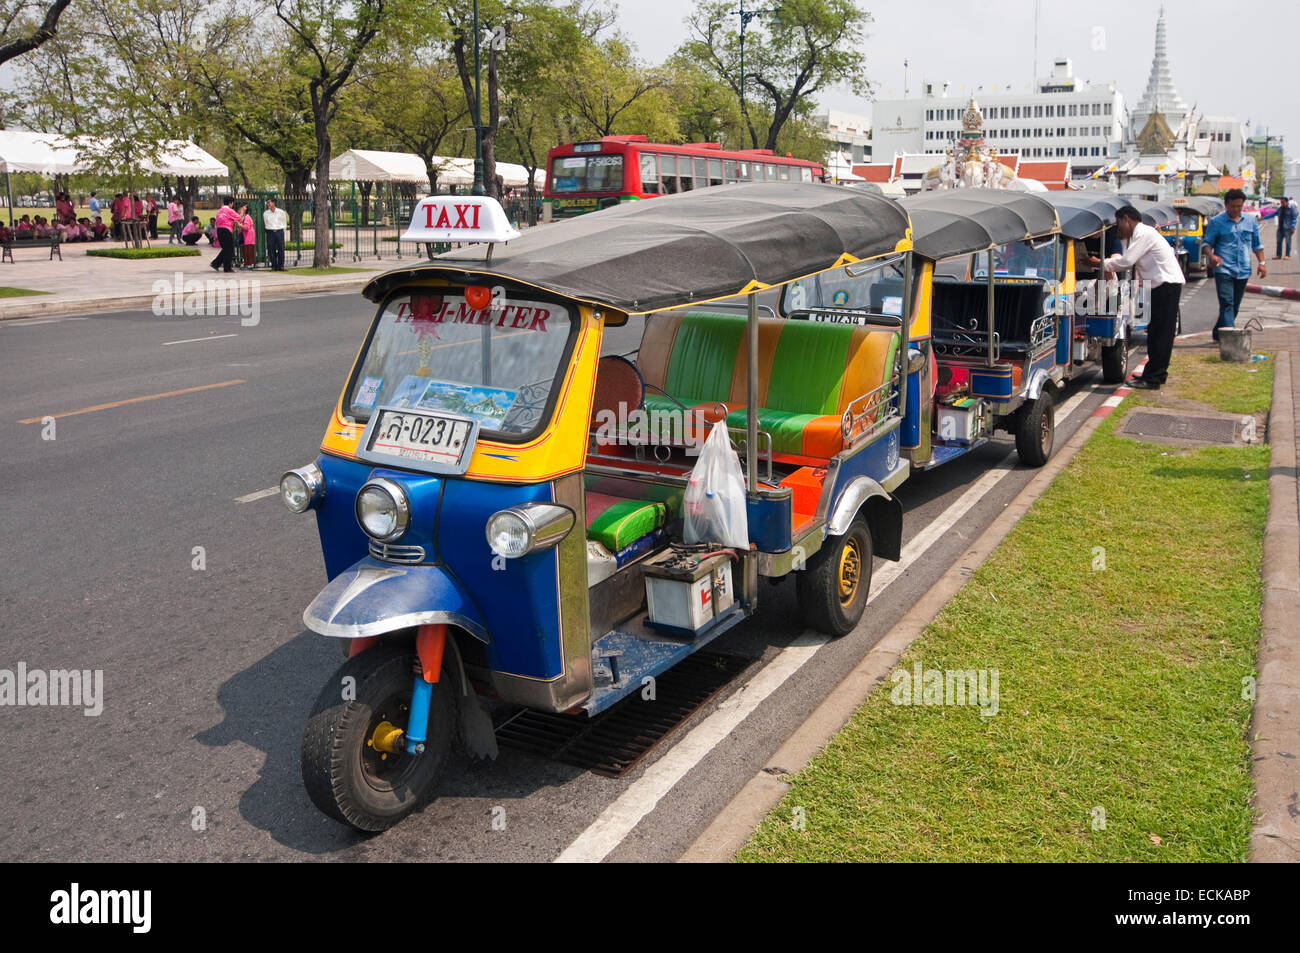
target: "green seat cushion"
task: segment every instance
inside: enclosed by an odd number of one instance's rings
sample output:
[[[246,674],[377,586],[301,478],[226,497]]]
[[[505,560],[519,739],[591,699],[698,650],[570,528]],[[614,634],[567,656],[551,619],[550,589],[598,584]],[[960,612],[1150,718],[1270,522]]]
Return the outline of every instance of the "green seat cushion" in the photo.
[[[788,321],[782,329],[773,364],[765,405],[782,411],[816,415],[836,414],[849,346],[855,329],[853,325],[830,325],[800,321]]]
[[[803,454],[803,428],[811,421],[822,415],[760,408],[757,415],[760,431],[766,431],[772,435],[772,452],[797,455]],[[728,414],[727,427],[744,431],[747,426],[747,410],[741,409]]]
[[[642,537],[663,527],[679,513],[682,490],[676,487],[645,486],[643,494],[657,499],[633,499],[592,490],[592,485],[600,486],[604,481],[595,481],[588,479],[586,497],[586,514],[588,538],[599,542],[612,553],[618,552]]]

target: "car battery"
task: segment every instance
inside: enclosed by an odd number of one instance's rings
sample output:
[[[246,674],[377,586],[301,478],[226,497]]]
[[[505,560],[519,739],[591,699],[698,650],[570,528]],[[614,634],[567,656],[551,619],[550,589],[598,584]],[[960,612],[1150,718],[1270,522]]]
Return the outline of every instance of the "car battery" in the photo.
[[[692,636],[703,631],[731,608],[735,600],[731,567],[732,553],[725,552],[708,555],[702,559],[691,550],[671,549],[644,564],[649,625],[676,634]]]
[[[951,404],[942,404],[937,407],[935,429],[938,439],[948,444],[970,444],[975,440],[979,432],[979,415],[980,407],[977,401],[970,398],[963,398]]]

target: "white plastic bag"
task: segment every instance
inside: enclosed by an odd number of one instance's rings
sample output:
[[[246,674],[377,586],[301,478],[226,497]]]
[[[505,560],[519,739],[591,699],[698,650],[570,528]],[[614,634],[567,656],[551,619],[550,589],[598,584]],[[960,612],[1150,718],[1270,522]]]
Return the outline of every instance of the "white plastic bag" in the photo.
[[[685,542],[689,544],[708,542],[748,550],[749,542],[747,525],[745,480],[738,455],[732,448],[725,423],[720,421],[714,424],[691,473],[683,501]]]

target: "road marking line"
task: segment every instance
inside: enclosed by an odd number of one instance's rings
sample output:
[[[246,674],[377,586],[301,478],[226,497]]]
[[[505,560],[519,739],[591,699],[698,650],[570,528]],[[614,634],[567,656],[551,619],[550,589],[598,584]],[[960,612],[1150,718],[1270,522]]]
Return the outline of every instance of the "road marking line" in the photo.
[[[79,317],[53,317],[41,319],[23,319],[7,321],[0,321],[0,327],[11,326],[23,327],[28,326],[42,325],[67,321],[80,321],[87,320],[87,317],[81,316]]]
[[[260,490],[234,499],[236,503],[244,503],[251,502],[280,493],[280,487],[277,485],[266,489]]]
[[[554,860],[558,863],[600,862],[609,855],[659,803],[665,795],[769,696],[805,664],[830,637],[808,630],[782,651],[653,764]],[[1003,478],[1014,471],[1012,451],[984,475],[904,548],[897,563],[890,563],[875,577],[885,580],[868,600],[868,604],[922,555]],[[1095,384],[1070,398],[1060,409],[1057,424],[1069,418],[1085,399],[1098,391]]]
[[[127,399],[88,407],[72,411],[19,420],[18,424],[29,424],[40,423],[48,417],[59,418],[68,417],[143,402],[169,397],[189,394],[219,388],[246,383],[244,379],[237,379],[224,382]]]
[[[168,346],[177,344],[194,343],[238,336],[237,332],[228,334],[218,335],[195,339],[189,339],[167,342],[163,342],[161,346]]]

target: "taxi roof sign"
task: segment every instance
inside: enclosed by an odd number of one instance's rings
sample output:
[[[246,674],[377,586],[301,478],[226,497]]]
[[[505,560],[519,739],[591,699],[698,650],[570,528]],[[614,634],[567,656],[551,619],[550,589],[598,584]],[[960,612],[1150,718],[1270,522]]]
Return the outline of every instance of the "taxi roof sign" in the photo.
[[[401,237],[402,242],[504,242],[520,237],[520,233],[512,227],[501,205],[494,199],[484,196],[431,196],[421,200],[414,210],[409,227]]]

